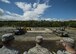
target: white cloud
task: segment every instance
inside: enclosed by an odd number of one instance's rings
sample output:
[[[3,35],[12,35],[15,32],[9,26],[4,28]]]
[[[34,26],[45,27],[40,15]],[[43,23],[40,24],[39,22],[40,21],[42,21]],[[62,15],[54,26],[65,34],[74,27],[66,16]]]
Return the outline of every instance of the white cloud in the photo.
[[[36,8],[37,7],[37,3],[34,3],[33,6],[33,8]]]
[[[62,21],[62,18],[58,19],[60,18],[41,18],[41,20],[52,21]]]
[[[0,12],[5,14],[1,15],[0,16],[0,20],[24,20],[24,19],[21,15],[14,13],[12,13],[8,11],[6,11],[0,8]]]
[[[40,3],[39,4],[40,0],[38,0],[38,2],[33,4],[29,3],[29,4],[22,2],[15,2],[16,5],[21,9],[22,9],[23,13],[23,15],[15,14],[17,13],[12,13],[8,11],[4,11],[4,13],[7,13],[5,15],[0,18],[3,18],[4,16],[4,19],[8,19],[11,20],[9,19],[18,20],[40,20],[40,18],[42,15],[43,13],[44,15],[45,10],[50,7],[50,6],[45,3],[45,2],[41,4]],[[6,0],[7,1],[9,0]],[[3,1],[4,1],[4,0],[3,0]]]
[[[7,11],[4,12],[7,14],[11,14],[11,12]]]
[[[12,13],[8,11],[6,11],[0,8],[0,11],[3,13],[7,13],[3,15],[0,15],[0,21],[3,20],[21,20],[19,21],[23,20],[21,21],[30,20],[40,20],[53,21],[63,21],[67,20],[65,21],[72,20],[76,20],[76,18],[72,18],[68,19],[67,17],[67,19],[59,18],[61,19],[57,18],[41,18],[41,19],[37,17],[41,17],[37,14],[33,14],[36,12],[28,11],[26,11],[28,12],[24,14],[26,15],[21,15],[14,13]],[[29,17],[28,18],[28,16],[29,16]]]
[[[1,0],[1,1],[6,3],[10,3],[10,1],[8,0]]]
[[[34,12],[38,14],[44,14],[44,11],[48,8],[50,7],[44,3],[45,4],[38,4],[37,8],[34,9]]]
[[[29,4],[22,2],[16,2],[15,4],[24,11],[30,11],[32,7],[31,8],[31,3]]]
[[[41,4],[35,3],[32,5],[31,3],[29,4],[22,2],[16,2],[15,4],[21,9],[22,9],[24,13],[23,13],[22,17],[23,16],[25,20],[35,20],[39,19],[39,18],[43,13],[44,15],[44,11],[48,8],[51,6],[49,6],[44,3]]]
[[[0,16],[2,16],[4,12],[4,10],[0,8]]]
[[[71,19],[65,18],[67,19],[61,18],[44,18],[46,19],[42,18],[41,19],[41,20],[52,21],[67,21],[72,20],[76,20],[75,18],[69,18]]]
[[[4,13],[4,10],[0,8],[0,12]]]
[[[8,12],[10,11],[5,11],[6,15],[8,15],[16,17],[17,16],[18,17],[19,16],[20,18],[21,15],[14,13]]]
[[[48,5],[49,0],[43,0],[46,2],[42,3],[38,3],[41,1],[39,0],[36,1],[38,2],[33,4],[29,3],[30,4],[23,2],[17,2],[15,3],[17,6],[18,7],[23,11],[23,15],[15,14],[17,13],[12,13],[8,11],[4,10],[0,8],[0,21],[1,19],[6,20],[41,20],[54,21],[61,21],[66,19],[60,18],[61,19],[57,18],[44,18],[40,17],[46,12],[44,11],[48,9],[46,8],[52,7]],[[6,3],[10,3],[10,1],[8,0],[0,0]],[[68,20],[67,18],[66,20]],[[71,20],[71,19],[70,18],[70,20]],[[75,20],[76,20],[76,19],[75,18]]]
[[[0,16],[0,19],[7,20],[22,20],[21,17],[19,17],[8,15],[3,15],[5,16]]]

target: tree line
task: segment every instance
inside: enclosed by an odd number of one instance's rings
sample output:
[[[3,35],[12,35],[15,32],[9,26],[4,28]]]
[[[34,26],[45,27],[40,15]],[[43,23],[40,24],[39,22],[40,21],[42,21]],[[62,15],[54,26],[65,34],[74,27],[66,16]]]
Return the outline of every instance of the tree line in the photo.
[[[46,21],[44,20],[40,21],[36,21],[33,20],[29,21],[0,21],[0,27],[7,26],[15,27],[19,26],[24,27],[61,27],[63,26],[68,27],[66,26],[72,27],[76,27],[76,21]]]

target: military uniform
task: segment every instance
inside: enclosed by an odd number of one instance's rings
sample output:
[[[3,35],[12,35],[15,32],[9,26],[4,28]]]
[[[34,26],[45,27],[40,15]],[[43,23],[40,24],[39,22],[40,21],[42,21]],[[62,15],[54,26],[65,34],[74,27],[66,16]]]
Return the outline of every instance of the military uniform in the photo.
[[[0,54],[19,54],[19,53],[15,48],[11,47],[9,47],[3,46],[0,50]]]
[[[12,33],[5,34],[2,36],[3,47],[2,48],[0,48],[0,54],[20,54],[19,51],[16,50],[15,48],[12,47],[10,44],[8,44],[8,40],[10,43],[12,41],[15,39]],[[4,43],[4,42],[7,42],[7,43]],[[12,44],[12,43],[11,43]],[[8,44],[8,45],[7,44]]]
[[[27,54],[27,51],[26,51],[22,54]]]
[[[28,51],[28,54],[51,54],[50,51],[45,48],[44,49],[41,45],[43,41],[43,37],[41,36],[37,36],[35,40],[36,42],[36,46],[32,48]],[[41,43],[41,44],[40,45],[40,43]]]
[[[51,52],[47,50],[47,49],[40,46],[36,46],[32,48],[28,51],[28,54],[51,54]]]
[[[63,51],[59,50],[58,49],[57,54],[76,54],[76,53],[72,53],[67,51]]]
[[[70,48],[74,49],[74,48],[72,48],[72,45],[74,47],[74,44],[75,42],[74,42],[74,39],[71,38],[64,38],[60,40],[60,43],[62,43],[64,47],[65,47],[64,44],[66,45],[66,47],[69,46]],[[68,48],[68,50],[66,50],[66,48],[65,48],[65,50],[62,51],[62,50],[59,50],[57,51],[57,54],[76,54],[76,52],[75,51],[72,51],[70,52],[68,51],[70,49]],[[63,43],[65,43],[63,44]],[[66,44],[67,44],[67,45]]]

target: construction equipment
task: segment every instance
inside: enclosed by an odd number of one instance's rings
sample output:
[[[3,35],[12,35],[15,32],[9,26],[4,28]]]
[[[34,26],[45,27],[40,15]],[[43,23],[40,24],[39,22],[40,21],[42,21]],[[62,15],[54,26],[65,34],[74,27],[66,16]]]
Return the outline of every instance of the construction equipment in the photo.
[[[53,33],[59,36],[64,37],[69,37],[68,32],[64,30],[66,29],[64,28],[60,28],[53,30]]]
[[[23,29],[25,28],[20,27],[16,29],[14,33],[16,34],[14,35],[21,35],[26,33],[27,31]]]

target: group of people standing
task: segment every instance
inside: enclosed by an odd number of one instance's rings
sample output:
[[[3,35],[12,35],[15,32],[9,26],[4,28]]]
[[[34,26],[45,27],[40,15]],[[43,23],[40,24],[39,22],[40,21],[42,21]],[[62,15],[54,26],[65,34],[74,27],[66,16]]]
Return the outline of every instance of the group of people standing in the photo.
[[[43,37],[41,36],[36,36],[35,40],[36,42],[36,46],[28,50],[28,52],[26,51],[22,54],[76,54],[75,47],[75,43],[74,39],[70,38],[63,38],[59,41],[62,45],[64,49],[63,51],[59,50],[56,52],[51,53],[53,52],[51,52],[47,49],[41,46],[43,43]],[[0,47],[0,54],[21,54],[20,51],[19,51],[13,47],[12,46],[14,39],[15,39],[13,34],[9,33],[10,34],[4,34],[1,39],[2,39],[3,46],[2,47],[1,49]]]

